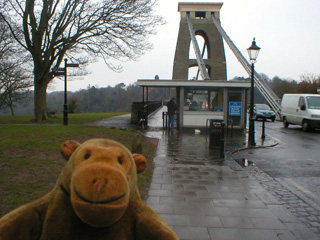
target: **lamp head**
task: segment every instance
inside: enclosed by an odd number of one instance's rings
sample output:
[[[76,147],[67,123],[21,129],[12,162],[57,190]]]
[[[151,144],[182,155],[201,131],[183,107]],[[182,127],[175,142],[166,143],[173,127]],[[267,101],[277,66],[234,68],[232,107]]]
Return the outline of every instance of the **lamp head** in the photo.
[[[261,48],[256,45],[256,42],[254,37],[253,40],[252,44],[247,50],[249,55],[250,61],[251,63],[255,63],[258,56],[259,52]]]

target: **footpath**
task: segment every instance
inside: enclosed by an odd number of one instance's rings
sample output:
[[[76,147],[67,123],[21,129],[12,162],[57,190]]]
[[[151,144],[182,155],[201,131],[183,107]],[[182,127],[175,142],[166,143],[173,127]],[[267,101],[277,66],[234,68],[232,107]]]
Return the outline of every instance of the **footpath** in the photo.
[[[209,148],[208,139],[204,131],[196,135],[194,131],[187,132],[177,131],[169,131],[158,129],[162,126],[161,111],[149,119],[149,130],[139,130],[145,135],[160,139],[154,163],[155,167],[147,201],[147,205],[160,215],[174,230],[181,240],[291,240],[320,240],[319,235],[308,223],[293,215],[289,210],[284,202],[279,200],[265,188],[251,173],[250,166],[243,168],[231,157],[231,153],[246,146],[247,135],[241,131],[227,132],[225,139],[225,157],[220,157],[219,150]],[[96,125],[109,127],[138,129],[129,123],[130,114],[97,122]],[[269,139],[261,143],[257,142],[258,145],[271,146],[275,143]],[[271,178],[267,178],[266,182],[272,182]]]

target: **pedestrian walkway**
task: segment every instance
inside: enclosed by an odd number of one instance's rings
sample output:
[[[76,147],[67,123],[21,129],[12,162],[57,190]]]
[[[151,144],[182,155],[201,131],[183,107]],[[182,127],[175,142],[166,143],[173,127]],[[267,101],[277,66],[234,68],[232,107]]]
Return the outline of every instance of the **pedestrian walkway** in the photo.
[[[230,159],[220,159],[212,157],[204,141],[204,136],[181,133],[170,133],[164,132],[160,141],[155,159],[155,168],[148,199],[147,204],[163,218],[175,231],[180,239],[198,240],[202,239],[227,240],[239,240],[308,239],[318,239],[317,236],[287,210],[269,193],[262,188],[259,184],[252,180],[244,170]]]
[[[191,240],[211,239],[216,240],[269,240],[278,239],[319,239],[307,226],[294,216],[276,199],[260,185],[249,176],[247,172],[243,169],[229,157],[231,152],[237,149],[243,148],[246,143],[246,135],[241,132],[234,132],[232,138],[230,132],[226,139],[226,156],[220,159],[218,149],[210,149],[205,133],[197,134],[193,132],[179,132],[158,131],[158,135],[154,132],[149,132],[149,136],[156,136],[160,137],[157,153],[154,160],[155,167],[147,204],[163,218],[175,231],[180,239]],[[161,110],[149,119],[149,124],[154,128],[162,125]]]
[[[159,143],[155,159],[154,158],[155,167],[147,201],[147,205],[160,215],[174,230],[181,240],[265,240],[277,240],[281,239],[292,240],[318,240],[318,236],[304,223],[293,215],[275,198],[247,173],[248,172],[230,158],[230,153],[237,149],[245,147],[247,137],[244,131],[231,133],[226,136],[226,155],[222,159],[217,149],[210,149],[205,133],[196,134],[192,131],[187,132],[177,131],[171,132],[160,130],[162,124],[161,111],[148,120],[152,128],[144,131],[145,135],[159,138]],[[117,126],[122,126],[117,118]]]

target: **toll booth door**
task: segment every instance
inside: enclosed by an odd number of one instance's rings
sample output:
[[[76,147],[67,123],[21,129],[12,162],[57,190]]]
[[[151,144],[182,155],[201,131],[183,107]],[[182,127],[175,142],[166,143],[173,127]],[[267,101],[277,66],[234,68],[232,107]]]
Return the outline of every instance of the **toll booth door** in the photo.
[[[228,124],[229,125],[233,124],[233,126],[242,126],[242,114],[245,108],[243,105],[242,98],[242,93],[240,92],[228,92],[228,97],[227,104],[228,104],[227,108],[228,108],[227,114],[227,118]]]

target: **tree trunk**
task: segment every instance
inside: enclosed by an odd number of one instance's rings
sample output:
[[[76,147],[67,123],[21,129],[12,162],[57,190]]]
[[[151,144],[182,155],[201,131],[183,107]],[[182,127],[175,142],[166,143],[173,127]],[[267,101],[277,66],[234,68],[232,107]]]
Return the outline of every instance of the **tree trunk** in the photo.
[[[14,109],[13,110],[13,105],[10,105],[9,107],[11,112],[11,116],[15,116]]]
[[[48,119],[47,110],[46,96],[47,94],[47,85],[43,80],[35,79],[34,83],[34,101],[35,121],[37,122],[41,122],[42,120],[46,120]]]

